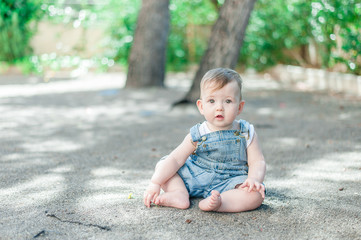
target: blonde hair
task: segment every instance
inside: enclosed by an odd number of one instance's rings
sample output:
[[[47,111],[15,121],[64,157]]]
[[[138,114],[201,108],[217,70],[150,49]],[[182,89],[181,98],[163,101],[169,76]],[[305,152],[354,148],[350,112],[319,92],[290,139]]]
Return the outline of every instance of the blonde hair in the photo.
[[[201,92],[202,94],[202,90],[206,87],[212,87],[214,91],[218,90],[222,88],[227,84],[231,82],[236,81],[238,85],[240,93],[240,99],[242,99],[242,80],[239,74],[235,71],[231,69],[225,68],[218,68],[210,70],[203,76],[200,85]]]

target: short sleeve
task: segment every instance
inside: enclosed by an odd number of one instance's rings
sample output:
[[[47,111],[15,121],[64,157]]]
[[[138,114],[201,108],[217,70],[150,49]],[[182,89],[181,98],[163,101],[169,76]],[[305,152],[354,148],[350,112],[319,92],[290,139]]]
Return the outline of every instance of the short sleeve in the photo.
[[[251,123],[249,126],[249,136],[248,140],[246,137],[247,141],[247,147],[250,145],[253,139],[255,131],[254,127]]]
[[[253,139],[255,132],[254,126],[248,122],[244,120],[240,119],[241,120],[237,120],[241,125],[243,129],[244,126],[244,130],[242,130],[242,133],[245,138],[247,142],[247,148],[250,145]]]

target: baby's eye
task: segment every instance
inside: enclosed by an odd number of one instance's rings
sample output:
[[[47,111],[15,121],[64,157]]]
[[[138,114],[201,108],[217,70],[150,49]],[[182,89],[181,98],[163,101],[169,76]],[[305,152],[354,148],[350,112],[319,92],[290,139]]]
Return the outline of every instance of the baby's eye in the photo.
[[[229,99],[228,100],[227,98],[226,103],[231,103],[233,101]]]
[[[208,102],[213,103],[216,101],[213,99],[209,99]]]

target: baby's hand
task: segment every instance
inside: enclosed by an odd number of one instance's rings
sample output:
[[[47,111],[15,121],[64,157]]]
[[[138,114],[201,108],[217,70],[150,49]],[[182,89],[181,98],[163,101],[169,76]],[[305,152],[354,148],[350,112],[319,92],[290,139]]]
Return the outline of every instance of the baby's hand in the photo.
[[[151,182],[148,187],[147,189],[144,193],[144,203],[149,209],[151,202],[154,202],[159,195],[160,194],[160,190],[161,188],[159,184],[155,184]]]
[[[261,183],[256,180],[251,178],[247,178],[245,182],[239,187],[244,188],[248,187],[248,192],[255,191],[259,192],[261,194],[262,198],[265,198],[265,186]]]

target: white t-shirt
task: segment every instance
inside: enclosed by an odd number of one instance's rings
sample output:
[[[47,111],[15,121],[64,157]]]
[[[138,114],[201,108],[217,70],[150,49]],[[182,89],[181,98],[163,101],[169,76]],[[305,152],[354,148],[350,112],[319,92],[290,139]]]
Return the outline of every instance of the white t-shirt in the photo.
[[[249,130],[249,138],[247,138],[248,133],[243,133],[244,136],[247,141],[247,148],[250,145],[253,139],[255,131],[254,128],[255,127],[251,124],[250,123]],[[205,121],[200,125],[199,130],[201,136],[207,134],[211,132],[211,131],[208,127],[206,121]],[[235,120],[236,124],[232,124],[234,125],[234,128],[231,130],[240,130],[240,120]]]

